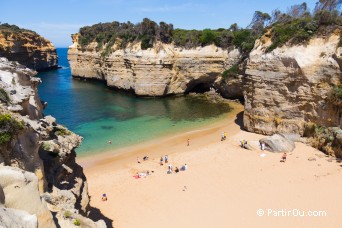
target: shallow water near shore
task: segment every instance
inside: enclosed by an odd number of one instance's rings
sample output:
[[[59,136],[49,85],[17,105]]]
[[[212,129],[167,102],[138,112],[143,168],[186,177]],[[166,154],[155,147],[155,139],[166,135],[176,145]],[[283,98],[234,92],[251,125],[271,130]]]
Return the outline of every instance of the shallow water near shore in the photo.
[[[85,81],[72,78],[70,68],[67,59],[67,48],[56,49],[59,57],[59,64],[62,68],[52,71],[39,73],[38,75],[42,80],[42,84],[39,85],[39,94],[42,100],[48,102],[48,106],[44,111],[44,115],[51,115],[55,117],[58,123],[64,125],[84,138],[82,145],[77,150],[78,155],[87,155],[124,147],[129,146],[164,136],[171,135],[203,127],[221,120],[230,109],[227,104],[214,104],[202,99],[187,96],[183,96],[159,98],[141,98],[124,92],[120,92],[109,89],[104,83],[91,81]],[[107,143],[110,139],[111,144]]]

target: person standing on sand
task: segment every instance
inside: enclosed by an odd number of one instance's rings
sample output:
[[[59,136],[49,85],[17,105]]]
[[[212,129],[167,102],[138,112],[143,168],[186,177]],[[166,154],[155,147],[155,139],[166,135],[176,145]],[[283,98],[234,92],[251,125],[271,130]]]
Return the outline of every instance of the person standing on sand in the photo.
[[[227,133],[225,132],[224,132],[224,139],[225,141],[227,137]]]
[[[265,143],[263,141],[261,144],[261,150],[264,151],[265,149]]]
[[[282,158],[281,162],[284,162],[285,164],[286,160],[287,154],[285,151],[282,156]]]
[[[164,158],[165,163],[168,163],[168,155],[165,155]]]
[[[190,146],[190,139],[188,137],[187,142],[187,146]]]
[[[162,167],[163,163],[163,157],[161,157],[160,160],[160,164]]]
[[[140,163],[140,160],[138,156],[137,159],[137,163]]]
[[[222,132],[221,135],[221,141],[225,140],[224,139],[224,132]]]

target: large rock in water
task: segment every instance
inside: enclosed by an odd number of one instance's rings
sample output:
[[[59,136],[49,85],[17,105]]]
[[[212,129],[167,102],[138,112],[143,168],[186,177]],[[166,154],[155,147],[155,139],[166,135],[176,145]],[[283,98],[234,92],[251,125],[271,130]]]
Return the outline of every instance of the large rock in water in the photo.
[[[97,42],[90,43],[87,47],[81,48],[78,43],[78,34],[72,36],[74,44],[69,47],[68,56],[72,75],[76,77],[97,79],[106,81],[107,85],[114,88],[131,91],[138,95],[145,96],[163,96],[173,94],[180,94],[199,91],[208,91],[210,87],[217,87],[224,92],[227,97],[234,97],[238,92],[241,98],[241,91],[229,91],[224,89],[225,82],[217,84],[215,82],[225,70],[236,64],[241,60],[242,56],[238,49],[228,50],[223,49],[214,45],[189,49],[178,47],[172,44],[166,44],[158,42],[151,48],[142,51],[140,43],[130,44],[124,49],[118,47],[114,44],[112,48],[113,51],[108,57],[101,57],[102,50],[96,52]],[[240,80],[238,79],[231,83],[236,87],[241,87]]]
[[[274,135],[269,137],[263,138],[259,140],[260,143],[264,143],[266,147],[266,150],[268,150],[272,152],[292,152],[295,148],[295,144],[292,140],[288,139],[285,135],[280,134],[276,134]]]

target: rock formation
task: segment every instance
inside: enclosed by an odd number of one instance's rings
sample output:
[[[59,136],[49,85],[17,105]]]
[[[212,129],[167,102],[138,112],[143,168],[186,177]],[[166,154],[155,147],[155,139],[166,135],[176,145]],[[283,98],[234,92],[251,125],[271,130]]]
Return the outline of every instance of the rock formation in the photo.
[[[57,68],[58,64],[58,59],[55,47],[50,41],[42,37],[36,33],[32,31],[20,29],[15,26],[10,26],[6,27],[2,26],[0,28],[0,57],[5,57],[9,60],[13,61],[17,61],[22,64],[31,69],[39,71],[43,71]]]
[[[306,43],[302,43],[298,45],[286,45],[277,48],[270,53],[266,53],[266,48],[272,44],[271,40],[266,35],[257,41],[253,50],[247,62],[245,71],[244,88],[245,107],[244,118],[244,126],[248,131],[270,135],[278,132],[287,133],[297,133],[303,136],[308,123],[313,123],[320,126],[330,127],[331,126],[342,126],[342,111],[340,107],[329,101],[329,95],[334,87],[340,85],[341,81],[341,68],[342,58],[341,54],[342,48],[338,46],[340,38],[340,31],[336,31],[325,37],[321,36],[315,36]]]
[[[35,72],[15,62],[11,62],[4,58],[0,58],[0,191],[0,225],[6,227],[60,227],[73,226],[74,221],[81,221],[81,225],[88,227],[105,227],[104,221],[100,221],[96,223],[84,217],[89,213],[89,198],[87,188],[87,182],[82,169],[75,161],[76,154],[74,150],[81,142],[81,137],[71,132],[64,127],[57,124],[55,119],[50,116],[42,117],[43,106],[37,94],[37,86],[41,79],[32,77]]]
[[[260,144],[263,143],[265,144],[265,149],[272,152],[292,152],[295,148],[295,142],[290,139],[283,134],[274,134],[274,135],[264,138],[263,138],[259,140]]]
[[[100,52],[96,52],[97,42],[90,43],[84,51],[78,44],[78,34],[72,35],[73,43],[69,48],[68,57],[70,64],[72,75],[77,77],[104,80],[108,86],[119,89],[131,91],[140,96],[163,96],[173,94],[180,94],[199,91],[209,91],[210,87],[217,85],[223,86],[224,82],[220,82],[222,72],[240,61],[242,57],[238,49],[226,50],[212,45],[190,49],[186,49],[169,44],[158,42],[153,47],[143,51],[139,42],[130,44],[124,49],[119,48],[115,43],[112,48],[112,53],[106,57],[102,57]],[[242,91],[235,91],[231,95],[227,89],[226,97],[242,96]]]

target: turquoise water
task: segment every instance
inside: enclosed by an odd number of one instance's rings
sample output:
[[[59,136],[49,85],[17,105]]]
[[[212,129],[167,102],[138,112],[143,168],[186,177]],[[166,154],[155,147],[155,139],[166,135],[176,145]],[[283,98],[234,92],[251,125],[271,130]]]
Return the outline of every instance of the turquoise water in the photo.
[[[96,153],[107,150],[131,145],[158,137],[175,133],[183,132],[203,126],[213,122],[221,118],[223,114],[229,112],[229,107],[225,104],[213,104],[201,99],[187,96],[159,98],[145,98],[137,97],[128,93],[115,91],[110,89],[100,82],[78,80],[72,78],[67,58],[67,48],[63,49],[57,49],[61,69],[39,73],[38,75],[42,80],[42,84],[39,85],[39,94],[42,100],[48,102],[48,106],[44,111],[44,115],[51,115],[55,117],[59,123],[64,125],[76,133],[84,137],[82,145],[76,150],[78,154]],[[110,139],[113,144],[107,144]]]

